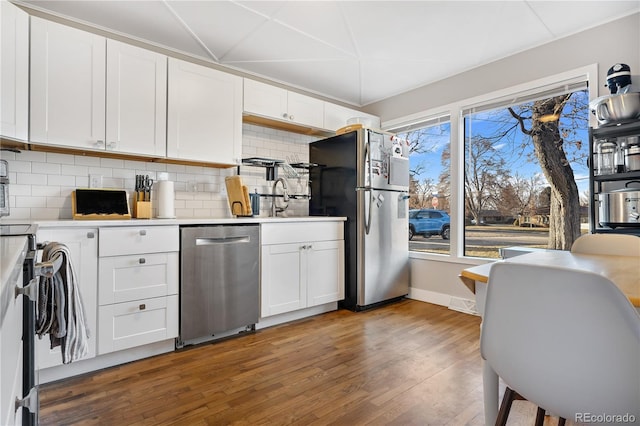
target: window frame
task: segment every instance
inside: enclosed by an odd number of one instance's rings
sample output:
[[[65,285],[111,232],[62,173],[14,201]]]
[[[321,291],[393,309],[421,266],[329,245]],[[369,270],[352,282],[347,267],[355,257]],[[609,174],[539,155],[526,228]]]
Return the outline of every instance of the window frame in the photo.
[[[450,234],[450,249],[449,254],[439,254],[410,251],[410,258],[445,261],[453,263],[476,264],[486,263],[488,259],[468,256],[464,255],[464,125],[464,117],[463,112],[485,105],[489,105],[510,98],[517,99],[523,96],[530,96],[538,91],[543,92],[554,86],[560,86],[568,82],[581,81],[587,81],[590,102],[598,96],[598,64],[589,65],[498,90],[470,98],[464,98],[454,102],[394,119],[383,121],[381,126],[383,130],[395,133],[403,132],[422,123],[432,123],[437,124],[437,119],[448,116],[450,123],[450,151],[451,155],[450,166],[451,179],[450,218],[451,223]],[[590,114],[589,123],[590,128],[596,126],[595,118]]]

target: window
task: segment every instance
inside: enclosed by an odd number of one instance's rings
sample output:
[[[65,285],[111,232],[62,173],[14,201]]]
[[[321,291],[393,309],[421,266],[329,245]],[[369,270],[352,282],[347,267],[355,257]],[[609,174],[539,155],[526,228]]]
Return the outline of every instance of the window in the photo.
[[[417,122],[390,130],[410,142],[410,170],[409,205],[410,209],[409,228],[410,250],[427,253],[450,254],[449,235],[450,222],[449,215],[451,193],[450,186],[450,123],[448,114],[421,120]]]
[[[514,245],[544,248],[548,246],[550,228],[564,221],[587,221],[586,201],[589,193],[586,160],[588,153],[588,109],[589,95],[585,82],[577,81],[506,99],[501,99],[479,106],[462,110],[464,130],[464,256],[497,258],[500,248]],[[570,214],[579,211],[579,216]],[[579,205],[583,208],[572,208]]]

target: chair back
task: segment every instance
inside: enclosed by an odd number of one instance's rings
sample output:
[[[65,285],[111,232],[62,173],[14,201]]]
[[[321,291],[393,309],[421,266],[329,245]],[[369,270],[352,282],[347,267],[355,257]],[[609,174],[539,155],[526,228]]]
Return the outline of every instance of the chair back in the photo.
[[[577,253],[594,254],[618,255],[629,256],[640,256],[640,238],[634,235],[620,234],[584,234],[575,240],[571,248],[571,252]]]
[[[563,268],[504,263],[496,263],[491,268],[481,335],[481,355],[505,382],[524,397],[558,416],[580,422],[580,415],[635,416],[635,421],[640,423],[640,315],[626,297],[611,281],[597,274]]]

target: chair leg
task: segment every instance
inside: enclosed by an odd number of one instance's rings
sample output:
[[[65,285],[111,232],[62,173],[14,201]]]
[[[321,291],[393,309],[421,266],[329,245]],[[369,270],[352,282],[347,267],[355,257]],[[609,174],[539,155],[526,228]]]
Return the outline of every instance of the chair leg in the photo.
[[[559,417],[558,426],[565,426],[566,419],[561,417]]]
[[[544,422],[545,414],[545,409],[538,406],[537,411],[535,423],[535,426],[543,426]]]
[[[510,410],[513,400],[517,398],[518,393],[508,387],[507,387],[504,394],[502,403],[501,403],[498,415],[496,421],[495,426],[506,426],[506,424]]]

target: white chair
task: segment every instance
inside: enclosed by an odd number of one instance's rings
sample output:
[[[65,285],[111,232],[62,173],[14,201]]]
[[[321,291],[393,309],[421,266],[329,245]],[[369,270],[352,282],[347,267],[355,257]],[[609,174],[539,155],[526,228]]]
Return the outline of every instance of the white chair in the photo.
[[[585,420],[586,415],[620,415],[632,420],[630,424],[640,424],[640,316],[626,297],[611,281],[597,274],[563,268],[504,263],[497,263],[491,268],[481,335],[481,355],[508,386],[503,405],[496,424],[505,424],[514,390],[523,397],[557,416],[579,422],[592,422],[593,418]],[[611,417],[603,419],[603,423],[613,423]]]
[[[615,255],[640,256],[640,239],[638,236],[626,234],[584,234],[575,240],[571,248],[571,252],[577,253]]]

